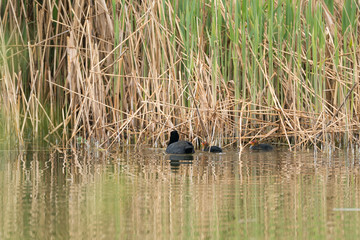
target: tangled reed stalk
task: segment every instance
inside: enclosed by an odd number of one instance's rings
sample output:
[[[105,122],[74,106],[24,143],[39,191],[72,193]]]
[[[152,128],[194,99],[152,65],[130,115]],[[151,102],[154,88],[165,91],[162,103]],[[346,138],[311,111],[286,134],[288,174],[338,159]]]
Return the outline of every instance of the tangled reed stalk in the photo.
[[[5,132],[12,132],[20,142],[30,137],[43,138],[49,142],[67,144],[75,141],[80,136],[87,139],[97,139],[102,146],[119,141],[123,144],[150,144],[154,146],[165,146],[170,129],[176,128],[186,139],[204,140],[224,146],[233,144],[239,147],[253,137],[286,143],[291,149],[303,146],[342,146],[359,141],[360,86],[359,85],[360,37],[359,0],[309,0],[248,1],[196,0],[184,1],[168,0],[146,1],[133,0],[55,1],[10,1],[0,1],[0,57],[1,118],[5,124]]]

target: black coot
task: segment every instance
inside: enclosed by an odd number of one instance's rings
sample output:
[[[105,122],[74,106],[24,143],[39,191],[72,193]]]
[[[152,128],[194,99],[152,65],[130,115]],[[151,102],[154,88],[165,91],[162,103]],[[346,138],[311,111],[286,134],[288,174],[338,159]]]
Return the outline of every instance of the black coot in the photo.
[[[261,144],[257,141],[259,140],[253,140],[251,141],[250,142],[251,146],[250,147],[251,150],[258,150],[267,151],[271,151],[273,150],[273,146],[272,146],[268,144]]]
[[[190,154],[195,153],[193,144],[191,142],[185,141],[179,141],[179,135],[177,131],[175,130],[173,131],[172,131],[170,136],[170,140],[167,147],[166,152],[166,153],[171,154]]]
[[[209,144],[207,142],[203,142],[202,144],[204,147],[203,151],[205,151],[209,152],[209,151],[213,153],[218,153],[222,152],[222,149],[220,147],[216,146],[210,146],[209,148]]]

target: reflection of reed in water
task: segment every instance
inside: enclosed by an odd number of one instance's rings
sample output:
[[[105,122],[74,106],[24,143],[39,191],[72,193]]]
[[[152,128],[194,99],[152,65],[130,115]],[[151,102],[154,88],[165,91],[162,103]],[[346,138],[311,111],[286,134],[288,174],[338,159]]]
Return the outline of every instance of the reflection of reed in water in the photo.
[[[359,206],[360,172],[358,163],[345,166],[344,157],[334,158],[330,167],[328,161],[319,154],[315,162],[312,153],[273,152],[269,153],[254,152],[217,154],[175,155],[166,155],[160,152],[146,150],[136,151],[126,148],[110,156],[101,152],[97,155],[85,151],[81,152],[54,153],[42,152],[26,152],[17,156],[12,153],[0,155],[0,179],[3,183],[0,189],[4,197],[0,204],[1,213],[7,227],[2,229],[5,236],[11,236],[15,239],[27,239],[25,228],[42,238],[46,238],[54,233],[75,238],[113,238],[155,238],[174,239],[200,235],[210,239],[217,230],[219,239],[230,239],[237,234],[241,238],[274,236],[274,229],[287,237],[292,236],[293,230],[298,228],[306,238],[311,238],[308,226],[318,226],[331,225],[330,233],[337,239],[344,239],[343,220],[333,209]],[[349,220],[348,225],[355,226],[359,219],[358,215],[346,215]],[[170,170],[173,164],[181,166],[174,175]],[[192,225],[188,230],[183,227]]]

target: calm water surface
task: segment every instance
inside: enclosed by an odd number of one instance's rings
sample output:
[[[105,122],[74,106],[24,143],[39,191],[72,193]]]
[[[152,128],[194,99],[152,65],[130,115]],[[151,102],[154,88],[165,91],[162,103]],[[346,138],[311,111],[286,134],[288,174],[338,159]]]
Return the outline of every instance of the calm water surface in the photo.
[[[360,168],[359,153],[348,153],[341,151],[331,155],[309,152],[291,152],[284,150],[265,153],[245,151],[241,154],[234,151],[227,151],[222,154],[196,153],[190,157],[169,156],[164,154],[164,150],[124,148],[111,153],[101,152],[76,152],[68,151],[66,154],[47,150],[10,151],[4,150],[0,152],[0,239],[360,239]]]

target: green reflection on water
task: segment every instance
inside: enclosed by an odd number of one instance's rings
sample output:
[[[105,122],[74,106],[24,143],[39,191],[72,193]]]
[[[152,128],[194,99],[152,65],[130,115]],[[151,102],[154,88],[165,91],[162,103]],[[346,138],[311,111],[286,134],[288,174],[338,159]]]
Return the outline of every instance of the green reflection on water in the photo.
[[[360,208],[359,173],[358,162],[350,161],[359,157],[339,154],[332,156],[314,156],[308,153],[290,153],[286,152],[260,153],[245,152],[241,155],[234,152],[219,154],[198,153],[194,155],[193,160],[171,160],[161,151],[152,150],[136,151],[129,149],[114,153],[95,152],[59,153],[55,151],[26,151],[22,152],[2,151],[0,158],[0,239],[140,239],[273,239],[354,239],[360,236],[359,223],[359,211],[333,211],[337,208]]]

